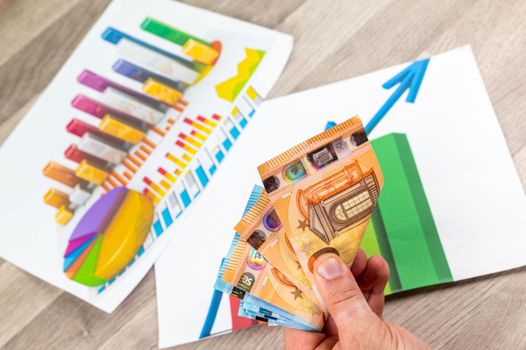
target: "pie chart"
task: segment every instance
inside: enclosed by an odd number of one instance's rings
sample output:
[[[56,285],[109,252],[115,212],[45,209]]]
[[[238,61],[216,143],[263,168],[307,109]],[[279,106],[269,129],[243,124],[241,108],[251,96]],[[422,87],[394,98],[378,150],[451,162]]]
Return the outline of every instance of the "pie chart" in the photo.
[[[144,242],[153,220],[154,206],[151,199],[141,193],[122,187],[118,187],[101,196],[88,210],[80,220],[71,235],[64,256],[64,273],[70,279],[84,285],[92,287],[106,283],[122,271],[135,256]]]

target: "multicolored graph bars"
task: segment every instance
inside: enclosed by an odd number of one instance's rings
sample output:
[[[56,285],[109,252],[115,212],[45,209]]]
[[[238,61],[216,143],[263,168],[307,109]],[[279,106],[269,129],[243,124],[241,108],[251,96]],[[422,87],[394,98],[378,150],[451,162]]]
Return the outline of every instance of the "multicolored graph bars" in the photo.
[[[129,86],[87,69],[78,74],[77,82],[92,91],[89,95],[80,93],[72,99],[71,104],[80,115],[73,117],[65,127],[67,132],[76,137],[78,141],[66,146],[64,155],[69,165],[51,161],[43,168],[44,175],[61,184],[57,187],[50,188],[44,196],[44,203],[56,208],[55,221],[60,225],[66,225],[80,208],[84,208],[94,194],[111,193],[119,188],[128,187],[138,191],[151,200],[155,207],[153,224],[143,239],[144,243],[137,251],[137,257],[174,222],[206,186],[222,161],[251,118],[262,99],[254,88],[246,84],[264,55],[263,51],[245,49],[247,56],[238,66],[238,75],[218,84],[223,94],[230,96],[232,111],[226,115],[190,115],[185,112],[191,102],[184,99],[185,90],[193,87],[211,71],[221,54],[222,44],[218,41],[209,42],[151,18],[146,18],[140,26],[143,30],[175,45],[170,52],[110,26],[101,34],[105,44],[114,45],[119,58],[110,65],[114,72],[130,80]],[[98,279],[73,278],[64,261],[66,275],[80,283],[92,286],[100,284],[99,293],[116,279],[108,274]],[[97,242],[94,237],[84,248],[92,247]],[[71,236],[70,244],[80,242]],[[249,73],[243,68],[248,65]]]

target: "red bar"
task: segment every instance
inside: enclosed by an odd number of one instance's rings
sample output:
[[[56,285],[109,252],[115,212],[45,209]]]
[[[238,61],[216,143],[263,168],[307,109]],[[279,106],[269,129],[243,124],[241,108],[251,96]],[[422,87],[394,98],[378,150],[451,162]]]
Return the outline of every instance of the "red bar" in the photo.
[[[222,120],[221,119],[221,117],[219,115],[215,114],[214,115],[213,113],[212,118],[218,121]]]
[[[92,99],[84,95],[80,94],[73,99],[71,103],[73,107],[86,113],[101,119],[107,114],[115,116],[131,124],[137,128],[142,129],[143,121],[136,118],[128,114],[115,109],[102,103]]]
[[[89,162],[92,163],[98,167],[104,168],[108,166],[107,162],[79,150],[75,144],[71,144],[65,151],[64,154],[66,158],[75,162],[78,163],[85,159]]]
[[[257,325],[258,321],[247,318],[238,316],[238,312],[240,305],[240,299],[229,295],[230,301],[230,305],[232,325],[232,330],[237,330],[251,327]]]
[[[123,148],[127,143],[112,136],[107,134],[100,130],[95,126],[76,118],[73,118],[66,127],[67,131],[79,137],[81,137],[88,132],[107,141],[115,146],[119,148]]]
[[[143,180],[147,185],[149,185],[153,182],[147,177],[144,177]]]

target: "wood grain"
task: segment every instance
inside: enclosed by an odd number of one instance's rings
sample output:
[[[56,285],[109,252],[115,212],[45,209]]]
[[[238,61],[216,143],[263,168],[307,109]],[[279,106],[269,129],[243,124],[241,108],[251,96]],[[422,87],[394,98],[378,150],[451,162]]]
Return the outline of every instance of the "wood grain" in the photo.
[[[464,0],[428,1],[392,0],[365,1],[277,0],[256,2],[249,0],[194,0],[185,2],[227,15],[292,34],[295,38],[294,53],[271,96],[278,96],[348,78],[427,54],[435,54],[466,44],[472,45],[482,75],[522,181],[526,186],[526,68],[526,1]],[[44,348],[48,349],[137,348],[156,348],[158,343],[154,275],[151,271],[125,302],[113,314],[108,315],[0,260],[0,346],[7,349]],[[429,342],[434,348],[463,349],[526,348],[526,292],[526,268],[495,275],[406,293],[388,299],[385,315],[388,320],[399,323]],[[0,0],[0,144],[6,138],[33,103],[105,7],[109,0],[15,0]],[[182,346],[181,349],[230,349],[234,348],[253,349],[281,348],[282,344],[281,329],[262,326]]]

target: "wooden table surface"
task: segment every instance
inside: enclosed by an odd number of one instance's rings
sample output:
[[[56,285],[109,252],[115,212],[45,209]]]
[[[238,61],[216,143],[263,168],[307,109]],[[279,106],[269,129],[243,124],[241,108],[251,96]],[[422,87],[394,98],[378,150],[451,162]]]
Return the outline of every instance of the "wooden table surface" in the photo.
[[[466,44],[471,44],[492,101],[523,184],[526,180],[526,0],[464,0],[425,1],[405,0],[350,1],[346,0],[278,0],[264,1],[242,0],[195,0],[185,2],[227,15],[292,34],[295,39],[294,51],[284,73],[273,90],[274,97],[352,77],[428,54],[435,54]],[[44,348],[48,349],[127,348],[157,348],[158,340],[154,272],[150,271],[138,287],[114,313],[109,315],[41,281],[0,259],[0,345],[8,349]],[[511,349],[526,348],[526,268],[439,287],[424,289],[388,298],[385,318],[402,325],[429,342],[434,348],[459,349]],[[0,143],[11,132],[106,6],[109,0],[0,0]],[[262,326],[180,347],[184,349],[218,348],[262,349],[283,347],[281,329]]]

